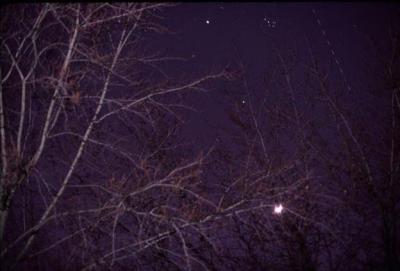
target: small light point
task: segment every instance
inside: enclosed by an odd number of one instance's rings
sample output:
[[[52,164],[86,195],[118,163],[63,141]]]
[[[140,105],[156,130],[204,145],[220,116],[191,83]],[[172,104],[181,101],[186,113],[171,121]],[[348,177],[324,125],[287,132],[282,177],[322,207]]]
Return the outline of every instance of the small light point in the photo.
[[[281,214],[283,210],[283,208],[282,204],[277,204],[279,205],[275,205],[274,208],[274,213],[277,214]]]

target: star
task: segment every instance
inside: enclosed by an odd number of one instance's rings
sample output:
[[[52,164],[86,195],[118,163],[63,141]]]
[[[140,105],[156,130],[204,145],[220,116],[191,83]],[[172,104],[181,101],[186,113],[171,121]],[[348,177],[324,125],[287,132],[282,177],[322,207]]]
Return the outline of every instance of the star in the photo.
[[[210,20],[206,20],[206,24],[210,24]]]
[[[282,204],[278,204],[280,205],[275,205],[274,208],[274,213],[277,214],[281,214],[283,210],[283,208]]]
[[[264,17],[263,20],[268,27],[270,27],[275,28],[277,25],[277,21],[271,20],[266,17]]]

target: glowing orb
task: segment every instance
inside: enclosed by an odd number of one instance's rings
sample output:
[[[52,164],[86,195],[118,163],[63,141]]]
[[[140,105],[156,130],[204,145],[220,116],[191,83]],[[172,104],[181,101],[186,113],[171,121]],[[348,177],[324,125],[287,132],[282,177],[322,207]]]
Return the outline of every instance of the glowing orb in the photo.
[[[278,204],[280,205],[275,205],[274,208],[274,213],[277,214],[281,214],[283,210],[283,208],[282,204]]]

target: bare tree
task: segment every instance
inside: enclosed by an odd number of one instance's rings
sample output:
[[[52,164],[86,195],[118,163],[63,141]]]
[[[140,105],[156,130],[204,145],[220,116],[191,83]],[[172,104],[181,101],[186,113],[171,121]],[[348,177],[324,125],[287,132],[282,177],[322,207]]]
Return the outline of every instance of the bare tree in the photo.
[[[359,89],[356,93],[346,93],[350,96],[356,94],[357,100],[352,100],[352,105],[346,105],[343,97],[335,96],[327,80],[327,74],[324,74],[318,66],[317,61],[313,57],[311,70],[322,98],[330,110],[338,143],[341,147],[340,152],[330,153],[331,159],[325,159],[327,168],[330,168],[331,179],[340,185],[348,215],[357,218],[358,222],[348,225],[354,229],[356,234],[349,234],[359,245],[354,245],[356,251],[350,254],[356,255],[354,260],[358,261],[358,268],[363,270],[367,267],[373,270],[396,270],[400,267],[399,258],[400,250],[398,232],[400,230],[398,222],[399,211],[400,191],[399,183],[397,182],[399,170],[399,134],[398,130],[399,106],[398,78],[399,64],[398,30],[391,28],[390,39],[391,43],[388,47],[389,56],[377,56],[377,65],[371,69],[369,74],[373,85],[381,99],[377,99],[376,108],[367,108],[361,103],[371,95]],[[379,51],[379,47],[373,47],[375,51]],[[362,259],[365,254],[367,259]]]
[[[165,57],[158,53],[148,53],[146,41],[155,32],[167,31],[156,22],[159,12],[170,5],[158,3],[150,4],[142,3],[106,4],[50,4],[10,5],[1,8],[0,134],[1,138],[0,227],[2,269],[77,269],[89,270],[107,267],[117,269],[133,262],[138,270],[158,258],[190,270],[193,264],[202,265],[189,251],[186,240],[194,234],[203,234],[198,226],[212,219],[218,208],[200,188],[200,167],[207,152],[189,158],[172,139],[178,126],[176,114],[184,106],[177,93],[205,88],[204,82],[230,77],[225,71],[210,73],[191,80],[175,81],[158,68],[158,63],[168,60],[183,60],[178,58]],[[63,255],[67,262],[42,261],[46,254],[48,259]]]
[[[229,188],[242,195],[250,195],[251,201],[260,200],[271,205],[282,204],[282,213],[266,212],[253,212],[248,217],[236,216],[229,236],[240,254],[225,253],[223,262],[233,270],[241,270],[252,266],[252,270],[397,270],[399,266],[399,228],[398,219],[400,192],[397,180],[399,167],[398,126],[399,111],[398,72],[398,37],[392,33],[389,61],[383,61],[384,73],[380,73],[378,65],[369,75],[378,91],[382,101],[374,104],[380,109],[368,108],[363,104],[370,94],[364,89],[351,88],[333,76],[336,67],[332,65],[321,65],[322,60],[317,58],[310,47],[305,46],[310,58],[300,59],[299,48],[286,52],[275,50],[276,61],[265,78],[266,84],[264,91],[250,89],[245,73],[237,96],[230,90],[228,97],[234,98],[228,115],[236,128],[230,130],[232,144],[238,147],[235,151],[228,147],[222,148],[219,159],[227,170],[221,173],[227,180]]]
[[[1,173],[0,178],[0,257],[2,270],[127,270],[338,270],[397,270],[399,266],[399,134],[398,37],[393,35],[391,56],[382,75],[383,95],[390,105],[382,104],[382,114],[363,107],[364,91],[344,92],[331,73],[332,67],[321,65],[309,46],[310,59],[299,59],[297,50],[285,52],[276,49],[276,63],[267,75],[264,92],[255,91],[249,86],[245,65],[239,62],[241,74],[223,71],[177,80],[160,67],[166,61],[187,61],[183,58],[165,56],[152,50],[151,35],[168,31],[159,22],[160,12],[170,4],[127,3],[106,4],[41,4],[4,6],[1,10],[0,112]],[[207,90],[211,80],[231,79],[240,75],[240,96],[230,93],[226,98],[233,98],[228,114],[233,126],[224,140],[199,153],[192,153],[179,136],[182,110],[189,110],[183,100],[188,91]]]
[[[242,253],[239,258],[242,266],[253,266],[254,270],[317,270],[319,266],[317,254],[322,253],[321,244],[315,240],[315,236],[322,235],[332,238],[336,235],[334,228],[335,219],[327,212],[333,210],[323,204],[329,196],[329,187],[321,187],[321,182],[325,177],[317,164],[317,154],[309,145],[312,129],[310,125],[313,115],[306,111],[315,101],[305,88],[298,87],[298,82],[305,77],[299,76],[293,77],[293,71],[300,61],[295,58],[296,54],[290,52],[286,55],[276,50],[276,62],[272,67],[270,76],[266,76],[266,87],[264,91],[254,90],[249,87],[246,73],[242,79],[243,83],[237,97],[233,97],[233,101],[242,100],[241,104],[235,101],[228,115],[235,127],[230,133],[235,135],[233,141],[238,148],[236,153],[230,154],[236,162],[231,166],[235,169],[232,179],[238,180],[230,185],[241,191],[245,190],[249,200],[262,202],[272,207],[265,210],[259,210],[246,217],[237,217],[236,226],[232,231]],[[229,262],[233,255],[226,255]],[[247,70],[242,63],[242,70]]]

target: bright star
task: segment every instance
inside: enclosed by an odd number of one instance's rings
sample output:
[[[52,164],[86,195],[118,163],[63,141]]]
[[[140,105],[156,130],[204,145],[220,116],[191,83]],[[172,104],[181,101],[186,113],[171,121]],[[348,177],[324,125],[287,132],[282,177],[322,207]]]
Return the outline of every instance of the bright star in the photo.
[[[210,24],[210,21],[208,20],[206,20],[206,24]]]
[[[275,205],[274,208],[274,213],[277,214],[281,214],[283,210],[283,208],[282,204],[278,204],[280,205]]]

